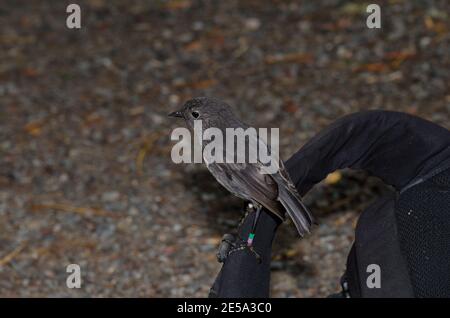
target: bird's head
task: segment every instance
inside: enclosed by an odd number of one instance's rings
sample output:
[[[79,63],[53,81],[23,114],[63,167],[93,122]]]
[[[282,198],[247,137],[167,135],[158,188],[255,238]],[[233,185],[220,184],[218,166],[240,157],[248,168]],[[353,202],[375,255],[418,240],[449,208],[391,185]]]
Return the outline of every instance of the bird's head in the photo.
[[[181,109],[173,112],[168,115],[172,117],[184,118],[187,124],[191,129],[194,125],[194,120],[202,120],[204,127],[221,127],[220,123],[226,118],[226,114],[228,114],[232,117],[234,117],[229,106],[225,103],[219,100],[214,98],[204,97],[196,97],[185,102]]]

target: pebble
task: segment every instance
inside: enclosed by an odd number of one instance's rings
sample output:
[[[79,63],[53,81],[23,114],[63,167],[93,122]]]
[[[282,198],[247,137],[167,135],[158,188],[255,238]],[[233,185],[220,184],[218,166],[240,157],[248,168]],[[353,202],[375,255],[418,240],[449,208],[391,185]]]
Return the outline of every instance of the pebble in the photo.
[[[112,202],[118,200],[120,197],[120,193],[116,191],[111,191],[107,192],[104,192],[101,197],[102,201],[107,202]]]
[[[249,30],[253,31],[259,29],[261,25],[261,23],[259,19],[255,18],[249,18],[245,20],[245,27]]]

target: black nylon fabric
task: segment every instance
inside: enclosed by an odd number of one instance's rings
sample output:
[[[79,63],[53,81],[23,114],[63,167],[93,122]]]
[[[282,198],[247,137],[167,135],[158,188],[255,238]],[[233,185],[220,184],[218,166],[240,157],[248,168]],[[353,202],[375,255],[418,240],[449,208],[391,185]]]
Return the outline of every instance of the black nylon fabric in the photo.
[[[310,140],[286,162],[286,166],[301,195],[306,194],[310,188],[325,178],[327,174],[338,169],[349,168],[363,170],[383,180],[386,184],[391,185],[398,191],[418,181],[439,167],[450,163],[450,131],[424,119],[404,113],[374,110],[351,114],[337,120]]]
[[[396,208],[396,216],[399,232],[399,239],[402,252],[407,260],[415,297],[450,297],[450,169],[449,169],[405,191],[398,200]]]
[[[355,241],[352,248],[353,251],[348,256],[345,279],[348,283],[350,297],[381,298],[414,297],[413,291],[406,261],[400,250],[397,225],[395,219],[395,196],[387,197],[378,200],[364,211],[359,218],[355,233]],[[372,264],[376,264],[380,269],[380,280],[381,284],[380,288],[370,288],[367,283],[367,279],[372,272],[366,270]]]

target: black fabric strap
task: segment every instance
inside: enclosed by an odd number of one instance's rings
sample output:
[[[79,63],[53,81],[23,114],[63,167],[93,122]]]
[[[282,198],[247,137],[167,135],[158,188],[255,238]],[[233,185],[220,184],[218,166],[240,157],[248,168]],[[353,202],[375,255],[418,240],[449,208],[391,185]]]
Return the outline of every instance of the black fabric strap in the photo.
[[[325,178],[327,174],[338,169],[347,168],[364,170],[380,178],[386,183],[393,186],[399,191],[450,162],[450,132],[442,127],[420,118],[403,113],[386,111],[368,111],[348,115],[338,120],[325,129],[312,139],[286,162],[286,166],[299,190],[302,195],[309,191],[311,187]]]

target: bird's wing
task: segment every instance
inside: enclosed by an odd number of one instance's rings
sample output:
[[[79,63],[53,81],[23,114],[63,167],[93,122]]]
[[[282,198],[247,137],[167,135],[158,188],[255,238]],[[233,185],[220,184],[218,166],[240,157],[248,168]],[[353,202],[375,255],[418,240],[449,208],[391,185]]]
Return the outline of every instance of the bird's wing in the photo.
[[[215,154],[222,153],[224,157],[224,163],[212,163],[207,152],[204,152],[204,158],[207,163],[207,167],[219,182],[232,193],[239,197],[261,204],[284,220],[284,211],[283,207],[278,200],[278,185],[270,176],[268,170],[270,168],[259,161],[260,154],[258,151],[260,147],[267,154],[268,147],[264,140],[260,138],[255,134],[250,133],[246,138],[245,143],[245,151],[239,151],[234,143],[216,144]],[[250,128],[246,126],[244,129]]]
[[[299,234],[303,236],[310,231],[311,226],[314,221],[312,215],[302,201],[299,193],[291,180],[282,160],[279,157],[277,152],[272,150],[270,146],[261,138],[259,138],[258,143],[259,147],[267,147],[267,152],[270,156],[270,162],[265,164],[261,163],[258,168],[262,173],[266,173],[266,178],[271,178],[277,185],[278,199],[292,220],[296,227]],[[272,166],[270,170],[268,168],[269,165],[275,165],[277,171],[273,173],[274,167]]]
[[[284,207],[293,221],[297,229],[298,233],[302,236],[310,232],[311,227],[314,222],[312,215],[306,206],[302,203],[301,197],[296,188],[292,182],[286,170],[282,161],[280,161],[280,168],[278,173],[272,175],[272,176],[278,185],[278,189],[279,195],[278,199]]]
[[[243,163],[239,164],[231,163],[215,163],[208,166],[208,168],[220,183],[231,192],[237,196],[253,201],[262,205],[282,219],[284,219],[283,209],[277,199],[278,197],[278,185],[270,176],[261,174],[256,164],[249,164]]]
[[[284,167],[276,152],[272,151],[263,139],[251,134],[246,140],[245,145],[245,153],[241,153],[237,151],[234,145],[230,148],[226,145],[217,145],[215,153],[219,152],[223,154],[225,159],[225,163],[213,163],[204,152],[204,158],[207,163],[207,167],[219,182],[232,193],[239,197],[257,202],[262,205],[282,219],[284,219],[284,210],[286,210],[294,222],[301,236],[310,231],[309,230],[312,220],[311,215],[303,204]],[[266,163],[262,163],[262,154],[266,155],[265,160],[269,159]],[[250,155],[257,155],[257,160],[253,162]]]

